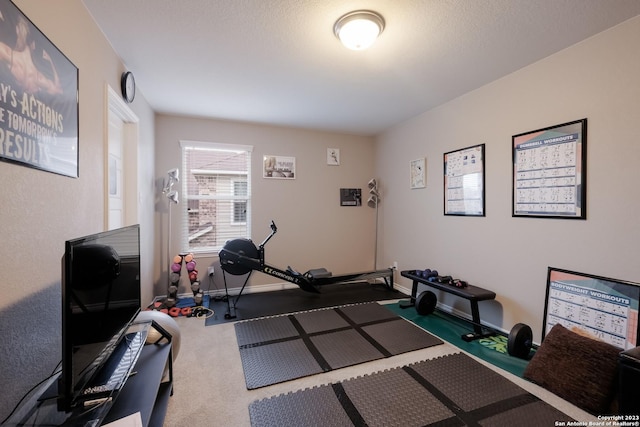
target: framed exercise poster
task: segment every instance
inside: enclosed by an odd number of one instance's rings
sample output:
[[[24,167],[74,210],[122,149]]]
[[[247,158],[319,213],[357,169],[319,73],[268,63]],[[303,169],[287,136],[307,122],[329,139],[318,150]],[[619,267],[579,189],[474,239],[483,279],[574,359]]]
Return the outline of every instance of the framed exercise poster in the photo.
[[[579,329],[584,333],[590,335],[624,350],[636,347],[639,343],[638,313],[640,298],[640,284],[636,283],[565,270],[548,266],[546,297],[543,330],[543,339],[555,324],[559,323],[568,329]]]
[[[485,174],[484,160],[485,156],[485,144],[470,147],[450,152],[444,154],[444,215],[474,216],[485,216],[485,192],[484,188]]]
[[[513,173],[512,216],[565,218],[574,219],[586,219],[586,133],[587,119],[583,119],[512,136],[513,161]]]
[[[0,160],[6,161],[70,177],[78,177],[78,68],[10,1],[1,1],[0,9]]]

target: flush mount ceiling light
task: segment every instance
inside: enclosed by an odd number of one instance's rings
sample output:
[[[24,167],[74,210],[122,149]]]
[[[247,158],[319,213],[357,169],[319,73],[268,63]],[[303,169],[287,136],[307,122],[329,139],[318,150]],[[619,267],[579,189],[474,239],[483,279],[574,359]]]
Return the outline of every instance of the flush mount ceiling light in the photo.
[[[354,50],[362,50],[371,46],[375,41],[379,34],[383,31],[385,23],[382,16],[373,11],[359,10],[345,14],[337,20],[334,26],[334,33],[347,48]]]

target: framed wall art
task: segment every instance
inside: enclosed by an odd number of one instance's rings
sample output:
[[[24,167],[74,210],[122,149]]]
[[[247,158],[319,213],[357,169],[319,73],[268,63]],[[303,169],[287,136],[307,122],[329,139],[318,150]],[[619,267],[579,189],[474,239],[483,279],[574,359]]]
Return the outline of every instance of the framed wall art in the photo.
[[[296,167],[296,158],[292,157],[269,155],[265,155],[263,158],[263,178],[284,179],[295,179]]]
[[[340,150],[337,148],[327,148],[327,165],[334,166],[339,166],[340,164]]]
[[[426,188],[426,158],[421,158],[410,161],[410,189]]]
[[[570,122],[512,136],[513,167],[512,216],[578,219],[586,219],[586,133],[587,119]]]
[[[638,310],[640,303],[640,283],[631,282],[617,279],[609,278],[552,267],[548,267],[546,289],[543,330],[542,339],[548,334],[555,324],[561,324],[567,328],[574,327],[624,350],[635,348],[640,342],[640,329],[638,323]]]
[[[472,216],[485,216],[485,191],[484,187],[485,177],[485,143],[450,152],[444,154],[444,215]]]
[[[361,197],[362,190],[355,188],[340,188],[340,206],[361,206],[362,202],[362,195]]]
[[[4,1],[0,3],[1,28],[0,35],[0,129],[0,160],[14,163],[70,177],[78,177],[78,128],[78,69],[12,2]]]

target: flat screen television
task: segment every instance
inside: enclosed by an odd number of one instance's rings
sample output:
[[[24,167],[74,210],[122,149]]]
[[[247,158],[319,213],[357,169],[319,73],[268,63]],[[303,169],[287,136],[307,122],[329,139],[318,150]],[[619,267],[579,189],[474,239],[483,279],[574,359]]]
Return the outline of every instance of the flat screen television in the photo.
[[[141,309],[140,274],[140,234],[139,225],[133,225],[66,241],[62,265],[62,371],[58,381],[58,407],[69,412],[78,402],[78,398],[116,347]]]
[[[543,339],[555,324],[559,323],[568,329],[579,328],[585,332],[624,350],[630,349],[640,345],[640,330],[638,326],[638,315],[640,299],[640,284],[632,282],[571,271],[552,267],[548,267],[546,296],[543,329]]]

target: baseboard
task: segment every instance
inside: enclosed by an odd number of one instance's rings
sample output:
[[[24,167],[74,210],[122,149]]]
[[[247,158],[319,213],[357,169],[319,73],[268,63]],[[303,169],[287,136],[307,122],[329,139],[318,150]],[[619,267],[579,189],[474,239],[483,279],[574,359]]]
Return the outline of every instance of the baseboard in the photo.
[[[470,314],[457,309],[447,305],[438,302],[436,308],[443,312],[466,320],[472,323],[472,318]],[[486,322],[481,322],[483,327],[499,332],[505,335],[508,335],[509,331],[507,331],[502,328],[490,323]]]
[[[405,287],[394,283],[394,289],[410,297],[412,290],[411,288],[407,288]]]
[[[254,285],[248,286],[244,288],[243,294],[248,294],[277,291],[289,289],[296,289],[299,287],[293,283],[285,282],[280,283],[276,283],[260,285]],[[224,290],[219,289],[208,293],[205,293],[212,296],[220,296],[224,295]],[[241,288],[229,288],[229,295],[235,296],[240,293]]]
[[[298,286],[289,282],[281,282],[283,283],[278,283],[259,285],[246,286],[242,294],[247,294],[278,291],[289,289],[297,289]],[[217,297],[224,296],[225,294],[224,290],[217,289],[213,290],[203,291],[203,294],[212,297]],[[411,289],[409,289],[394,283],[394,289],[407,295],[411,295]],[[229,295],[234,296],[238,295],[241,288],[229,288]],[[193,293],[183,293],[177,295],[178,299],[185,298],[193,298]],[[155,296],[153,302],[163,301],[167,296]],[[384,279],[375,279],[376,282],[384,283]]]
[[[283,283],[260,285],[253,285],[244,289],[243,294],[278,291],[281,290],[298,288],[298,286],[294,284],[285,282]],[[217,289],[213,290],[202,291],[203,295],[207,295],[211,297],[218,297],[226,295],[224,290]],[[240,288],[229,288],[229,296],[237,296],[240,292]],[[177,299],[189,298],[193,298],[193,293],[182,293],[177,295]],[[167,296],[155,296],[153,302],[163,301]]]
[[[438,310],[443,312],[466,320],[472,323],[472,318],[470,313],[465,312],[445,304],[438,302],[436,306]],[[488,328],[502,333],[508,335],[509,331],[490,323],[482,322],[482,325]],[[396,284],[395,283],[393,288],[409,296],[411,295],[412,289]]]

